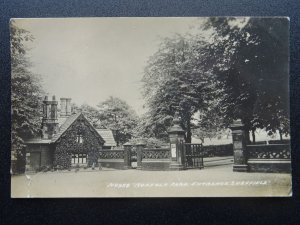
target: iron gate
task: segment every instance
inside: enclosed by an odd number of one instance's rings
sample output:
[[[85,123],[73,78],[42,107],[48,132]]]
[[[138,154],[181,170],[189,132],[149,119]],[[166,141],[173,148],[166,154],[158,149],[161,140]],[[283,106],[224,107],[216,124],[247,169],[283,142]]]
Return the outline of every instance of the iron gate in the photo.
[[[179,148],[182,153],[182,162],[184,166],[186,169],[197,168],[201,169],[204,168],[203,157],[203,148],[202,144],[193,144],[181,142],[179,143],[178,144]]]

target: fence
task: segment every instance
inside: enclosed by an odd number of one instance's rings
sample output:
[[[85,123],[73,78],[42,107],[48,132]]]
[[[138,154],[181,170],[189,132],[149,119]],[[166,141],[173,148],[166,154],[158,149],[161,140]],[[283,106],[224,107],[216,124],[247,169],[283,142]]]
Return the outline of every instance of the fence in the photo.
[[[131,166],[132,162],[137,162],[137,169],[146,170],[169,170],[171,161],[171,148],[146,148],[140,145],[141,146],[128,146],[127,148],[116,150],[101,150],[99,153],[99,163],[104,167],[119,169],[133,168]],[[271,144],[267,145],[263,144],[257,144],[255,145],[245,145],[245,161],[244,163],[247,169],[243,171],[258,172],[291,172],[291,163],[290,144]],[[182,156],[182,163],[184,168],[201,168],[208,166],[224,165],[230,163],[229,157],[233,156],[233,145],[206,146],[182,143],[176,146],[180,149]],[[229,156],[228,157],[224,159],[225,156]],[[240,166],[240,165],[241,164],[234,164]],[[221,159],[217,157],[223,157]]]
[[[127,169],[132,168],[133,162],[136,162],[137,166],[137,169],[146,170],[169,170],[170,165],[171,161],[171,150],[169,147],[157,148],[145,148],[145,146],[127,146],[123,149],[105,150],[101,150],[99,153],[99,163],[104,167],[119,169]],[[204,146],[197,144],[192,144],[182,143],[179,147],[182,152],[182,163],[185,168],[204,168],[203,159],[205,157],[213,157],[232,156],[232,144],[227,145],[209,146]],[[214,164],[222,164],[223,162],[217,160]],[[209,163],[212,164],[211,160]]]
[[[99,163],[104,167],[118,169],[125,169],[132,168],[131,165],[132,162],[137,162],[137,169],[150,170],[167,170],[169,167],[171,154],[170,153],[170,148],[147,148],[132,146],[128,148],[115,150],[103,150],[99,151]]]
[[[290,144],[271,144],[267,145],[246,145],[246,152],[247,164],[250,172],[291,172],[291,163]]]
[[[124,150],[120,150],[103,150],[99,151],[99,158],[98,162],[104,167],[111,168],[120,169],[124,169],[124,164],[125,166],[124,159]]]
[[[143,148],[141,152],[141,157],[137,156],[137,160],[141,159],[140,165],[139,162],[138,162],[139,168],[143,169],[144,170],[167,170],[169,169],[171,156],[170,148]]]

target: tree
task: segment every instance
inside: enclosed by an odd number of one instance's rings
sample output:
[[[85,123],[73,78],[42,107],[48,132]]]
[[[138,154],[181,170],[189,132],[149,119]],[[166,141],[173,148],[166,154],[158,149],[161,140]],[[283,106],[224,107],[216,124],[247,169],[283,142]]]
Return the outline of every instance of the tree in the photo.
[[[147,138],[154,137],[158,138],[159,135],[156,128],[157,128],[153,122],[151,120],[151,116],[150,118],[149,113],[146,113],[142,115],[137,122],[137,125],[135,129],[134,130],[134,136],[138,138]]]
[[[208,107],[214,97],[214,85],[212,75],[206,66],[207,54],[206,43],[200,39],[196,40],[187,38],[176,34],[173,38],[168,38],[164,39],[158,51],[150,58],[142,80],[144,84],[144,96],[146,100],[149,111],[148,110],[147,122],[152,128],[156,138],[161,138],[166,137],[168,128],[172,123],[172,118],[177,110],[180,114],[183,128],[186,132],[185,136],[186,142],[190,143],[192,134],[191,132],[193,124],[191,123],[193,115],[198,111]]]
[[[206,24],[206,29],[213,28],[214,32],[213,41],[210,46],[212,58],[215,62],[213,66],[214,72],[219,83],[218,89],[222,90],[220,97],[220,104],[223,110],[224,122],[227,126],[235,119],[240,118],[246,126],[247,130],[252,133],[254,141],[256,128],[265,128],[271,134],[279,130],[281,134],[289,134],[288,77],[288,20],[285,18],[210,18]]]
[[[98,109],[87,104],[84,104],[79,107],[77,107],[77,111],[79,111],[83,113],[83,114],[92,125],[93,127],[98,128],[102,128],[100,120],[101,116],[99,111]]]
[[[18,27],[14,21],[12,20],[10,24],[11,40],[11,93],[12,115],[12,129],[11,127],[12,143],[11,147],[12,161],[17,161],[16,167],[12,166],[13,173],[24,171],[25,160],[24,149],[25,151],[24,139],[32,137],[40,132],[40,118],[41,114],[39,109],[41,108],[41,101],[43,93],[40,83],[39,77],[31,72],[30,67],[31,66],[30,61],[26,55],[27,49],[23,43],[34,40],[32,36],[28,31]]]
[[[106,101],[100,102],[97,106],[99,109],[99,113],[100,125],[114,131],[117,145],[123,144],[129,140],[133,135],[138,122],[138,117],[134,110],[124,101],[118,98],[110,96]]]
[[[219,102],[219,98],[215,98],[211,103],[209,107],[203,109],[194,115],[194,120],[196,125],[194,127],[193,131],[193,135],[198,137],[199,138],[204,142],[204,138],[214,138],[222,135],[226,132],[226,128],[222,114],[222,109],[220,106]]]

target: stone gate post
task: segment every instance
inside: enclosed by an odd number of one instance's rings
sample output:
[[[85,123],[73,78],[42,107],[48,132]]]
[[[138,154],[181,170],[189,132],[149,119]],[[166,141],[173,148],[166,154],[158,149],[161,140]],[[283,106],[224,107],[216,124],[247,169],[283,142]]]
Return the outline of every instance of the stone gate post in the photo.
[[[137,168],[135,168],[141,170],[142,168],[142,152],[146,145],[146,144],[141,141],[140,141],[136,144],[137,158]]]
[[[124,169],[130,169],[132,168],[131,163],[131,150],[132,144],[128,142],[124,144],[123,143],[124,149]]]
[[[247,172],[248,170],[247,160],[246,153],[246,138],[245,134],[244,125],[240,119],[235,121],[234,121],[230,128],[232,131],[233,148],[234,156],[234,160],[233,171],[242,172]]]
[[[173,121],[173,125],[168,131],[170,142],[171,153],[171,157],[170,170],[180,170],[184,169],[184,167],[182,163],[182,157],[183,153],[182,151],[183,149],[178,147],[178,143],[185,140],[184,137],[185,132],[180,125],[180,119],[179,114],[180,113],[176,112]]]

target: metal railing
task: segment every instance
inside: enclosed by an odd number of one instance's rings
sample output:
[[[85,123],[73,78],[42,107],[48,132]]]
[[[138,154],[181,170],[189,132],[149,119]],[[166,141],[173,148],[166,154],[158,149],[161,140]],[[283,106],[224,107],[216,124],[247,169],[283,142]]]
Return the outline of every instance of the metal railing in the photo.
[[[170,153],[170,149],[168,148],[144,148],[142,151],[142,160],[145,159],[170,159],[171,155]]]
[[[124,150],[103,150],[99,151],[99,158],[102,159],[124,159]]]

